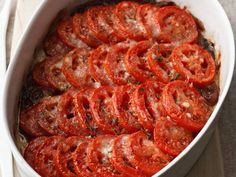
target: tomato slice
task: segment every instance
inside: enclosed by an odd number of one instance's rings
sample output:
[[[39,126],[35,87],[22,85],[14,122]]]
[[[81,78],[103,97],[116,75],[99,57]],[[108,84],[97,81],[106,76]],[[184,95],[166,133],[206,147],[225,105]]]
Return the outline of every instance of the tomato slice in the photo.
[[[88,166],[86,160],[88,154],[88,150],[89,144],[92,142],[88,141],[86,141],[82,143],[76,148],[75,154],[74,152],[73,156],[73,160],[75,168],[75,171],[78,176],[79,177],[89,177],[93,176],[96,177],[100,177],[97,173],[92,171]]]
[[[53,57],[46,61],[45,68],[45,74],[49,84],[51,87],[52,88],[59,91],[64,91],[71,87],[71,86],[66,79],[63,73],[62,72],[63,59],[60,57]]]
[[[61,142],[65,139],[63,137],[59,136],[52,136],[46,140],[41,148],[37,153],[35,157],[37,157],[35,160],[35,168],[38,173],[43,177],[58,177],[59,175],[56,169],[55,163],[53,161],[54,157],[56,153],[57,148],[60,142]]]
[[[162,95],[163,89],[165,86],[166,85],[160,82],[154,81],[149,81],[144,84],[145,86],[145,94],[146,100],[145,98],[146,104],[146,106],[151,115],[156,119],[158,119],[160,115],[166,115],[166,112],[160,100],[160,99]]]
[[[159,6],[152,4],[142,4],[144,5],[140,5],[137,10],[137,17],[141,23],[142,23],[146,30],[147,34],[148,37],[151,38],[155,38],[155,39],[159,36],[160,32],[159,26],[158,25],[155,21],[155,15],[160,8]]]
[[[174,47],[172,45],[166,44],[154,44],[148,52],[148,63],[153,73],[155,73],[155,74],[158,79],[159,80],[165,83],[169,83],[171,81],[181,79],[180,74],[175,71],[172,60],[171,61],[170,56],[172,52]]]
[[[89,70],[89,72],[91,75],[96,81],[101,83],[101,85],[113,85],[113,84],[111,80],[107,75],[104,66],[105,60],[110,49],[111,48],[107,45],[102,45],[93,51],[92,52],[88,60]]]
[[[94,35],[89,27],[87,17],[87,12],[83,13],[85,14],[78,13],[74,15],[72,22],[73,30],[80,39],[89,46],[93,47],[97,47],[97,46],[101,45],[101,41],[94,36],[96,35]]]
[[[112,153],[110,159],[110,160],[112,164],[115,168],[116,169],[129,177],[134,177],[132,176],[141,177],[147,177],[141,171],[131,164],[130,163],[127,157],[127,155],[129,156],[130,154],[125,153],[126,145],[129,135],[120,135],[113,140],[112,147]]]
[[[87,18],[89,27],[96,37],[105,43],[115,43],[119,42],[119,40],[116,35],[113,31],[114,31],[110,25],[106,22],[106,19],[104,19],[104,14],[103,14],[106,10],[107,8],[104,6],[96,6],[91,8],[90,8],[86,14],[87,14]]]
[[[109,30],[110,43],[116,43],[125,40],[127,36],[126,35],[123,31],[120,31],[118,26],[117,23],[115,13],[115,6],[113,5],[109,5],[111,6],[105,6],[103,11],[100,11],[98,18],[99,18],[101,24],[107,24],[106,29]]]
[[[215,62],[214,60],[208,51],[195,44],[191,45],[192,44],[184,44],[180,46],[175,48],[172,53],[171,57],[175,70],[188,80],[194,83],[202,85],[205,85],[213,82],[216,70]]]
[[[62,41],[71,48],[79,48],[88,47],[87,44],[86,44],[78,38],[77,37],[73,30],[72,23],[72,18],[67,18],[60,22],[60,23],[57,28],[57,32],[59,37],[60,37],[61,41]]]
[[[150,69],[150,68],[147,61],[147,52],[151,46],[154,44],[150,41],[143,41],[139,42],[130,48],[127,53],[125,60],[125,65],[129,73],[136,79],[141,82],[145,82],[147,80],[154,80],[158,79],[156,77]]]
[[[119,125],[121,126],[130,133],[131,133],[135,132],[141,128],[141,127],[138,121],[138,117],[135,116],[134,111],[132,108],[131,104],[131,95],[133,92],[135,88],[135,86],[131,85],[126,85],[124,86],[116,87],[114,93],[112,97],[113,106],[114,116],[118,118]]]
[[[54,158],[54,162],[56,166],[57,171],[60,175],[62,177],[77,177],[75,170],[75,167],[73,161],[73,154],[76,150],[77,146],[84,142],[84,139],[80,137],[76,136],[73,136],[66,139],[59,144],[55,155]]]
[[[35,137],[47,135],[47,132],[39,126],[39,122],[38,124],[39,118],[37,116],[39,109],[40,111],[41,103],[39,103],[37,104],[32,106],[23,111],[21,111],[19,119],[19,123],[21,128],[22,129],[29,135],[33,137]]]
[[[141,131],[138,132],[131,135],[130,135],[127,141],[126,149],[128,155],[127,156],[130,163],[145,174],[149,176],[153,175],[159,171],[169,163],[172,159],[172,157],[168,155],[163,152],[155,145],[153,141],[149,140],[145,134]]]
[[[170,118],[166,117],[161,117],[161,118],[157,120],[154,131],[154,140],[158,147],[164,152],[172,156],[176,156],[180,154],[191,142],[193,140],[193,136],[191,132],[182,127],[178,126],[177,124],[170,120]]]
[[[118,85],[123,85],[129,83],[136,83],[137,81],[128,73],[126,68],[124,64],[126,55],[129,48],[135,44],[135,42],[131,41],[127,41],[125,42],[119,43],[113,46],[112,47],[110,51],[108,52],[104,66],[107,73],[111,80]]]
[[[131,1],[122,1],[116,5],[115,12],[115,13],[117,20],[117,24],[120,30],[125,32],[131,40],[132,39],[139,41],[145,39],[147,35],[145,29],[143,25],[137,18],[137,10],[139,6],[139,4]]]
[[[62,95],[58,104],[59,116],[57,120],[59,126],[66,134],[71,135],[83,135],[83,136],[91,134],[90,133],[88,127],[82,122],[83,123],[81,126],[81,122],[76,110],[76,97],[78,92],[74,90],[69,90],[71,91],[68,91]]]
[[[158,120],[164,113],[163,107],[160,101],[160,98],[162,93],[162,89],[165,85],[159,82],[149,81],[137,87],[137,88],[134,92],[133,97],[135,106],[135,110],[138,116],[137,116],[140,123],[144,128],[148,130],[153,131],[156,120]]]
[[[114,92],[114,89],[111,87],[107,87],[103,86],[105,87],[101,87],[95,90],[93,95],[90,101],[90,104],[92,112],[93,117],[97,125],[104,133],[113,134],[118,134],[124,131],[118,124],[118,119],[113,115],[112,96]]]
[[[89,87],[94,85],[94,81],[89,72],[88,63],[88,58],[90,55],[90,50],[83,48],[79,48],[81,49],[76,49],[72,51],[67,55],[64,58],[62,70],[67,79],[73,86],[78,88],[85,87]]]
[[[75,110],[81,125],[83,129],[88,129],[91,134],[94,135],[101,134],[102,132],[97,125],[97,124],[93,117],[91,107],[90,101],[92,96],[94,92],[94,89],[83,89],[76,95],[75,104]]]
[[[40,62],[35,65],[32,72],[32,76],[34,80],[37,84],[46,88],[50,88],[50,87],[45,74],[45,69],[47,61],[48,60],[50,60],[50,58],[48,58],[44,59],[44,60]]]
[[[92,143],[89,145],[88,150],[88,154],[86,160],[87,163],[90,169],[97,172],[99,175],[104,176],[112,176],[117,177],[124,176],[123,174],[119,172],[114,168],[110,162],[110,155],[112,151],[112,141],[115,139],[111,136],[101,136],[92,140]]]
[[[52,135],[66,135],[64,131],[60,128],[57,121],[59,116],[58,104],[61,98],[61,96],[58,96],[54,97],[47,97],[43,99],[36,116],[37,116],[39,125],[47,132]]]
[[[160,8],[156,14],[156,21],[158,24],[160,28],[160,32],[159,39],[160,42],[169,43],[173,43],[177,45],[184,43],[189,43],[193,42],[197,39],[198,35],[197,25],[196,24],[194,19],[190,13],[186,12],[186,10],[181,9],[175,6],[168,6]]]
[[[57,56],[61,56],[61,55],[63,56],[67,54],[71,49],[70,47],[69,47],[61,41],[57,34],[58,33],[52,33],[47,36],[45,41],[44,42],[44,50],[47,55],[52,57]]]
[[[44,136],[40,136],[42,137],[38,137],[29,142],[25,150],[24,151],[24,157],[25,159],[32,168],[35,168],[35,163],[36,155],[41,148],[42,146],[48,138]]]
[[[204,99],[197,90],[190,85],[186,83],[183,81],[174,81],[168,84],[167,84],[163,91],[163,94],[161,100],[164,107],[167,113],[171,118],[174,121],[180,126],[184,127],[190,130],[190,131],[197,132],[201,130],[207,121],[211,113],[210,107],[205,103]]]

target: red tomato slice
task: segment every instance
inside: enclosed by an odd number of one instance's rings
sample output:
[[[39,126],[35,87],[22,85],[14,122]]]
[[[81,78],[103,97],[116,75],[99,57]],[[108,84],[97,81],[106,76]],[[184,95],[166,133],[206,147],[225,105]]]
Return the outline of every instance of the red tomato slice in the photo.
[[[88,149],[88,154],[86,160],[87,163],[90,169],[92,169],[92,171],[95,171],[100,175],[105,177],[106,176],[120,177],[125,175],[119,172],[114,168],[110,162],[110,155],[112,152],[112,141],[115,139],[111,136],[102,136],[95,138],[89,146]]]
[[[115,88],[114,95],[113,93],[112,99],[114,115],[118,118],[119,125],[121,126],[130,133],[131,133],[135,132],[141,128],[141,127],[138,121],[138,117],[135,116],[134,111],[132,108],[131,103],[131,95],[135,88],[135,86],[131,85],[124,85],[126,86],[122,86]]]
[[[88,47],[87,44],[86,44],[78,38],[77,37],[73,30],[72,23],[72,18],[69,18],[65,19],[61,22],[60,23],[58,27],[57,26],[57,31],[59,38],[60,36],[61,41],[62,41],[67,45],[72,48],[81,48]]]
[[[113,85],[112,81],[111,80],[107,75],[104,66],[105,60],[110,49],[110,47],[106,45],[102,45],[97,48],[98,49],[93,50],[88,60],[89,70],[89,71],[91,75],[96,81],[101,83],[101,85]]]
[[[129,137],[127,141],[127,148],[125,149],[129,155],[127,156],[130,163],[145,174],[149,176],[153,175],[159,171],[169,163],[172,159],[170,156],[164,153],[155,145],[153,141],[149,140],[145,134],[141,131],[140,131],[129,136]]]
[[[214,60],[208,51],[195,44],[191,45],[192,44],[184,44],[174,49],[171,56],[175,70],[188,80],[194,83],[202,85],[205,85],[213,82],[216,70],[215,62]]]
[[[123,131],[119,125],[118,124],[118,120],[113,114],[112,99],[111,99],[114,92],[114,89],[111,87],[100,87],[94,91],[94,93],[90,101],[90,104],[92,112],[93,117],[99,129],[100,129],[104,132],[110,134],[119,134]]]
[[[191,142],[193,140],[193,136],[192,133],[184,128],[179,126],[168,118],[169,117],[161,117],[161,118],[157,120],[154,131],[154,140],[158,147],[164,152],[172,156],[176,156],[180,154]]]
[[[83,136],[91,134],[90,133],[88,128],[85,123],[81,125],[81,122],[76,110],[76,97],[78,92],[74,91],[76,90],[70,90],[72,91],[68,91],[62,95],[58,104],[59,116],[57,120],[59,126],[66,134],[71,135],[83,135]]]
[[[43,177],[58,177],[59,175],[56,169],[55,163],[53,161],[54,157],[56,153],[57,148],[60,142],[61,142],[65,139],[63,137],[59,136],[52,136],[46,140],[41,148],[37,153],[35,157],[37,157],[35,160],[35,168],[38,173]]]
[[[32,168],[35,168],[35,163],[36,155],[43,145],[48,138],[44,136],[42,136],[37,138],[36,138],[28,143],[28,144],[25,150],[24,151],[24,157],[25,159]]]
[[[106,11],[107,7],[103,6],[96,6],[91,8],[90,8],[86,14],[87,14],[87,18],[89,27],[96,37],[105,43],[115,43],[119,42],[119,40],[116,35],[113,31],[114,31],[110,25],[106,22],[106,19],[104,19],[104,14],[102,14]]]
[[[57,97],[47,97],[43,99],[36,116],[37,116],[39,125],[47,132],[52,135],[65,135],[65,133],[59,126],[57,121],[59,116],[60,116],[59,114],[58,105],[61,98],[60,96],[55,96]]]
[[[61,56],[61,55],[63,56],[67,54],[71,49],[72,48],[70,48],[65,44],[61,41],[57,34],[58,33],[52,33],[51,35],[50,33],[44,42],[44,50],[47,55],[52,57],[57,56]]]
[[[75,100],[75,110],[81,125],[83,129],[89,129],[89,132],[93,135],[101,134],[101,131],[97,125],[97,124],[93,117],[91,110],[91,106],[90,101],[92,96],[94,92],[94,89],[83,89],[85,90],[81,90],[77,95]]]
[[[160,82],[154,81],[149,81],[144,84],[146,88],[146,93],[145,91],[146,100],[145,98],[146,104],[146,106],[151,115],[156,119],[158,119],[160,115],[166,115],[166,112],[160,100],[162,93],[163,89],[165,86],[166,85]]]
[[[118,26],[120,30],[125,32],[131,40],[132,39],[139,41],[145,39],[147,35],[145,29],[143,25],[137,18],[137,10],[139,6],[139,4],[131,1],[123,1],[116,5],[115,12],[117,23]]]
[[[121,135],[119,136],[113,140],[112,147],[112,153],[110,159],[110,160],[112,164],[115,168],[116,169],[129,177],[134,177],[132,176],[139,177],[147,177],[142,172],[130,163],[127,157],[127,156],[131,155],[124,152],[126,152],[126,145],[129,135]]]
[[[67,81],[63,73],[62,72],[63,59],[60,57],[55,57],[47,60],[45,65],[45,74],[49,84],[51,87],[52,88],[59,91],[64,91],[71,87],[71,86]]]
[[[77,148],[74,154],[73,155],[73,160],[75,168],[75,171],[78,176],[79,177],[92,177],[92,176],[96,177],[100,177],[97,173],[92,171],[88,166],[86,160],[88,153],[88,147],[90,142],[86,141],[82,143],[77,147]]]
[[[192,15],[184,10],[179,8],[175,6],[168,6],[160,8],[156,14],[156,21],[159,25],[160,29],[161,32],[159,36],[159,40],[160,42],[169,43],[173,43],[178,45],[184,43],[189,43],[193,42],[197,39],[198,35],[197,25],[196,24]]]
[[[108,52],[104,66],[107,73],[111,80],[118,85],[123,85],[129,83],[136,83],[136,80],[128,73],[126,68],[124,64],[125,57],[129,48],[135,44],[135,42],[131,41],[126,41],[126,42],[115,44],[117,45],[112,46],[111,50]]]
[[[45,69],[47,61],[48,60],[50,60],[50,58],[46,58],[46,59],[40,62],[35,65],[32,72],[32,76],[35,82],[41,86],[48,88],[50,88],[49,84],[47,80],[47,78],[45,74]]]
[[[150,69],[150,68],[147,61],[147,52],[151,46],[154,44],[150,41],[142,41],[138,43],[130,48],[127,53],[125,60],[125,65],[129,73],[136,79],[141,82],[145,82],[147,80],[154,80],[158,79],[156,77]]]
[[[84,142],[84,139],[80,137],[74,136],[72,136],[61,142],[58,146],[56,153],[54,157],[54,162],[56,166],[57,171],[60,175],[62,177],[77,177],[75,170],[75,167],[73,161],[73,154],[76,150],[77,146]]]
[[[175,81],[170,83],[164,88],[163,93],[161,100],[164,107],[167,113],[171,118],[174,121],[180,126],[184,127],[190,130],[191,131],[197,132],[201,130],[207,121],[211,113],[210,107],[205,104],[204,98],[200,95],[198,91],[188,84],[183,81]]]
[[[135,107],[134,107],[137,114],[138,119],[141,125],[146,129],[153,131],[155,123],[160,117],[160,116],[164,114],[163,106],[160,102],[160,98],[162,93],[162,89],[164,86],[164,84],[158,82],[150,81],[149,81],[137,87],[137,88],[134,92],[133,96]]]
[[[126,35],[123,31],[120,31],[118,26],[117,23],[115,13],[115,6],[111,5],[109,6],[105,6],[103,11],[100,11],[98,18],[99,18],[100,22],[100,23],[109,25],[107,27],[107,28],[109,31],[110,43],[117,43],[117,42],[125,40],[127,36]]]
[[[84,87],[88,87],[93,86],[95,82],[94,81],[91,76],[89,72],[88,63],[88,58],[90,55],[90,50],[83,48],[79,49],[76,49],[72,51],[67,55],[64,58],[64,60],[62,70],[68,81],[75,87],[79,88]]]
[[[159,80],[165,83],[169,83],[169,82],[174,80],[181,79],[180,74],[175,71],[172,60],[171,61],[170,56],[172,52],[174,47],[172,45],[166,44],[154,44],[148,52],[148,63],[153,73],[155,73],[155,74],[158,79]]]
[[[148,38],[157,38],[159,36],[160,32],[160,30],[158,24],[154,21],[156,12],[161,8],[159,6],[152,4],[142,4],[144,5],[140,5],[137,10],[137,16],[138,20],[142,23],[146,30]]]
[[[35,137],[47,135],[47,132],[42,129],[39,125],[38,120],[39,122],[39,118],[37,116],[39,109],[40,111],[41,103],[37,103],[39,104],[34,105],[27,109],[23,111],[21,111],[19,119],[19,123],[21,128],[22,129],[29,135],[33,137]]]
[[[86,12],[83,14],[78,13],[74,15],[72,22],[73,26],[73,30],[79,38],[89,46],[93,47],[97,47],[97,46],[101,45],[101,41],[95,37],[90,28],[89,27],[87,17],[87,12]]]

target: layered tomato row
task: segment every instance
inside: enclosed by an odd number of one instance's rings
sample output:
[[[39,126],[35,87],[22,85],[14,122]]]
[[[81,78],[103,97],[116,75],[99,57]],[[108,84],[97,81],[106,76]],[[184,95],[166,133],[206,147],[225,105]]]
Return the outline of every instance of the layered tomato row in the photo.
[[[166,85],[162,83],[154,81],[148,81],[138,86],[136,85],[128,85],[113,87],[104,86],[96,89],[89,88],[80,90],[69,90],[62,95],[51,97],[46,97],[36,104],[21,112],[20,117],[20,125],[23,130],[33,137],[48,135],[73,135],[96,136],[102,134],[111,134],[113,135],[127,133],[132,133],[142,129],[152,132],[156,122],[162,116],[170,118],[179,125],[193,132],[198,132],[203,127],[211,112],[211,107],[206,104],[204,99],[195,88],[183,81],[173,81]]]
[[[214,81],[216,70],[215,62],[209,52],[196,44],[183,44],[176,47],[171,44],[161,44],[148,40],[138,42],[130,41],[123,42],[113,45],[102,45],[95,49],[76,48],[65,56],[56,56],[47,58],[36,65],[33,71],[33,78],[39,85],[56,90],[64,91],[71,87],[74,87],[79,89],[85,87],[98,87],[102,85],[107,85],[111,86],[118,85],[124,85],[130,83],[137,84],[142,83],[148,80],[159,81],[164,83],[168,83],[174,80],[185,80],[197,85],[202,86],[210,84]]]
[[[74,136],[67,138],[61,136],[41,137],[37,138],[30,142],[25,151],[25,158],[28,162],[41,176],[54,177],[62,176],[73,177],[107,176],[134,177],[132,176],[144,177],[151,176],[170,162],[174,158],[164,153],[142,132],[136,132],[136,133],[129,135],[124,134],[117,137],[106,135],[98,137],[92,140],[76,136]]]
[[[22,96],[28,97],[27,94],[37,96],[34,92],[34,87],[38,88],[47,95],[21,110],[19,118],[20,129],[30,141],[24,151],[24,156],[28,163],[43,177],[108,176],[137,176],[144,177],[153,175],[164,167],[188,146],[196,135],[204,126],[211,114],[213,107],[217,102],[219,95],[216,76],[219,69],[215,61],[214,46],[209,46],[210,42],[202,37],[200,25],[192,15],[185,9],[181,9],[172,2],[150,3],[143,4],[132,1],[122,1],[117,4],[93,6],[60,21],[55,30],[47,36],[43,46],[46,56],[33,67],[31,76],[36,86],[25,86],[26,94]]]
[[[137,41],[148,39],[154,39],[164,43],[173,43],[177,44],[194,42],[198,36],[198,31],[197,26],[192,15],[185,10],[181,9],[176,6],[161,7],[175,3],[144,4],[140,4],[130,1],[122,1],[116,5],[98,6],[94,6],[83,12],[77,13],[73,17],[68,17],[61,21],[54,33],[50,34],[44,45],[45,51],[49,56],[59,55],[63,55],[73,48],[90,47],[95,48],[102,44],[115,44],[119,42],[124,41],[128,38]]]

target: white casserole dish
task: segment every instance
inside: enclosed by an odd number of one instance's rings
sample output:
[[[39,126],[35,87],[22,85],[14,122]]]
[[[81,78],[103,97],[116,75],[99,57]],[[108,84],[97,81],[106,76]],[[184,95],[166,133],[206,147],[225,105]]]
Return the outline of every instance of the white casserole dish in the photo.
[[[185,175],[195,162],[206,145],[217,123],[217,115],[227,93],[230,85],[234,69],[235,55],[234,37],[230,23],[223,9],[218,1],[206,0],[172,0],[182,7],[185,6],[199,19],[203,22],[207,32],[207,36],[215,42],[216,46],[221,52],[221,63],[220,84],[221,90],[219,100],[209,120],[205,126],[188,147],[176,158],[168,165],[154,176],[169,177],[181,177]],[[39,176],[26,162],[17,148],[14,135],[16,130],[18,107],[18,101],[23,82],[33,58],[33,55],[36,47],[45,36],[52,21],[60,11],[66,7],[72,8],[82,3],[86,2],[86,0],[59,0],[55,1],[49,0],[43,0],[38,9],[32,17],[30,22],[20,42],[15,55],[12,59],[8,70],[5,84],[1,110],[4,125],[16,163],[22,177],[35,177]]]

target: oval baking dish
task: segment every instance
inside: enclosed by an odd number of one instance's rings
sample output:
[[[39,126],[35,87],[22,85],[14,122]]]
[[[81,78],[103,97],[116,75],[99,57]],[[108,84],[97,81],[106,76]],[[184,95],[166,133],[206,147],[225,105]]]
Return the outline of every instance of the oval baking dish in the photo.
[[[222,8],[218,2],[205,1],[200,4],[194,1],[180,0],[176,0],[175,2],[182,7],[186,7],[191,13],[203,22],[206,30],[206,36],[216,43],[216,49],[220,51],[221,55],[220,86],[221,90],[219,100],[211,116],[205,126],[186,149],[165,167],[153,176],[182,176],[187,173],[187,172],[203,150],[209,139],[214,129],[217,119],[217,114],[229,88],[234,68],[234,40],[232,30],[229,22]],[[56,4],[51,1],[43,1],[39,8],[33,16],[29,25],[27,28],[19,45],[16,53],[10,65],[8,70],[4,92],[4,98],[2,104],[2,109],[5,127],[7,131],[13,153],[17,163],[17,166],[22,174],[22,176],[38,176],[36,172],[25,162],[16,146],[15,134],[18,109],[18,103],[23,81],[31,64],[34,52],[36,48],[43,39],[52,21],[63,8],[70,12],[80,5],[88,1],[72,1],[59,0]],[[218,21],[214,21],[217,16]],[[207,7],[211,7],[210,11]],[[218,26],[222,26],[219,30]]]

